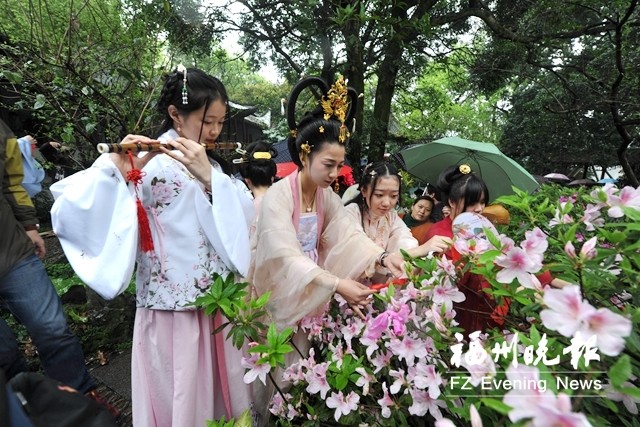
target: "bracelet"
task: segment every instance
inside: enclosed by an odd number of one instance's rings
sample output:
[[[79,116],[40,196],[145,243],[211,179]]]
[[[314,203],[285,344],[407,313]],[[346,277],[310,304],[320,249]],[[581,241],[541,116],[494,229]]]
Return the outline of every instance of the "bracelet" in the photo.
[[[24,226],[25,231],[30,231],[39,230],[39,224],[31,224],[33,225],[28,225]]]
[[[389,255],[389,252],[385,251],[379,256],[378,263],[379,265],[386,268],[386,266],[384,262],[385,258]]]

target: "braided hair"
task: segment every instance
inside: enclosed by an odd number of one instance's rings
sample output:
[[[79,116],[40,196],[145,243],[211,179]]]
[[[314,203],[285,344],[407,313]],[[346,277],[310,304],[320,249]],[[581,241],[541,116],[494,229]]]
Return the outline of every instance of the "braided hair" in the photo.
[[[346,88],[348,102],[348,106],[344,112],[344,123],[332,113],[326,118],[326,112],[321,105],[306,113],[299,123],[296,123],[295,115],[296,101],[304,89],[315,87],[319,88],[324,98],[328,96],[331,90],[325,81],[318,77],[308,77],[299,81],[293,88],[287,104],[287,122],[291,131],[288,140],[288,148],[293,162],[297,165],[299,170],[303,167],[300,155],[303,151],[303,144],[310,149],[307,153],[310,159],[315,152],[319,152],[324,145],[328,143],[346,145],[349,135],[348,130],[344,140],[345,128],[350,129],[353,124],[355,113],[357,109],[358,97],[357,92],[352,88]]]
[[[242,177],[246,179],[250,179],[252,184],[261,187],[273,185],[272,184],[277,172],[277,167],[273,158],[277,157],[277,151],[274,147],[269,145],[266,141],[257,141],[247,145],[245,149],[246,155],[242,157],[242,163],[240,164],[239,171]],[[253,155],[260,152],[270,154],[271,158],[257,158]]]
[[[467,165],[454,165],[448,167],[440,173],[437,183],[437,187],[441,195],[442,201],[448,205],[451,201],[455,204],[462,200],[464,201],[463,212],[469,206],[473,205],[479,202],[484,198],[484,200],[489,200],[489,191],[485,183],[481,178],[471,171]]]
[[[180,115],[186,116],[203,107],[205,112],[213,102],[220,101],[225,105],[226,111],[225,122],[229,117],[229,99],[223,83],[218,79],[196,68],[190,68],[186,70],[187,78],[186,85],[187,103],[183,103],[183,94],[185,82],[183,72],[178,71],[165,75],[162,91],[156,107],[163,118],[160,132],[165,132],[173,128],[173,119],[169,113],[169,106],[174,106]],[[231,168],[228,162],[213,150],[207,150],[207,155],[219,163],[225,173],[230,174]]]
[[[399,190],[399,194],[401,194],[402,184],[397,168],[393,164],[383,161],[379,161],[367,165],[363,171],[359,184],[359,194],[345,204],[347,205],[356,203],[360,211],[363,228],[364,228],[364,217],[369,208],[363,193],[371,193],[375,190],[380,179],[386,177],[393,177],[398,180]]]

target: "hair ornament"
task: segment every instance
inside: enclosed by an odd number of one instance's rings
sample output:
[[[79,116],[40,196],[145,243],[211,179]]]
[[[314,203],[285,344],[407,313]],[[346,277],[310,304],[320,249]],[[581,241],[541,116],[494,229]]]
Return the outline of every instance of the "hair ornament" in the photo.
[[[270,152],[255,152],[254,151],[253,156],[254,159],[269,160],[273,157],[272,156]]]
[[[309,155],[311,152],[311,146],[307,143],[309,142],[306,142],[300,145],[300,149],[305,155]]]
[[[341,122],[339,137],[339,142],[345,143],[350,134],[345,124],[347,114],[349,107],[349,96],[347,86],[343,76],[340,76],[335,83],[331,86],[329,90],[323,98],[321,104],[324,114],[324,119],[328,120],[333,117],[334,118]]]
[[[241,157],[232,160],[232,163],[237,164],[249,163],[253,160],[270,160],[275,157],[277,157],[277,151],[272,146],[269,151],[256,151],[251,153],[244,149],[240,148],[236,148],[235,152],[241,155]]]
[[[461,173],[465,175],[471,173],[471,167],[467,164],[461,164],[458,169]]]
[[[324,133],[325,131],[325,130],[323,126],[320,126],[318,130],[320,134],[321,133]]]
[[[177,72],[179,72],[183,74],[183,78],[182,97],[182,104],[184,105],[188,104],[187,80],[187,71],[186,67],[182,64],[177,65]]]

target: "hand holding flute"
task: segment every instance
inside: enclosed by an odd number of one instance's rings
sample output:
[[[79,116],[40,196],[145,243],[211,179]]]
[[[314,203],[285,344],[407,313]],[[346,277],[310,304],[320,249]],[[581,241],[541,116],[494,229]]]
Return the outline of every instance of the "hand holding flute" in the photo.
[[[133,167],[141,171],[146,165],[158,152],[154,153],[148,153],[146,156],[140,157],[133,155],[129,157],[126,151],[119,153],[110,153],[109,157],[120,171],[124,179],[126,179],[128,173],[132,168],[131,162],[133,161]],[[120,142],[123,144],[147,144],[158,143],[159,141],[140,135],[133,135],[129,134]]]

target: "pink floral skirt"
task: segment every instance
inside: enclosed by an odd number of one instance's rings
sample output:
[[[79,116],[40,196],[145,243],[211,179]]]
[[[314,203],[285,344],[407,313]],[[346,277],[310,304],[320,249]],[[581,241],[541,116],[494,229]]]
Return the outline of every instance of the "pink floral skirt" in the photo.
[[[132,357],[132,390],[133,426],[140,427],[205,426],[207,420],[239,416],[250,405],[251,393],[250,387],[242,382],[244,371],[240,364],[242,353],[224,339],[225,332],[213,335],[214,326],[212,320],[201,311],[166,311],[138,308],[135,317]],[[220,324],[216,318],[216,325]]]

